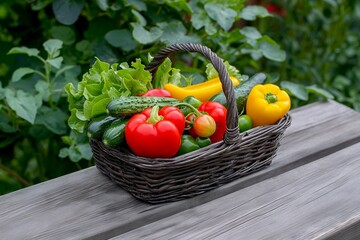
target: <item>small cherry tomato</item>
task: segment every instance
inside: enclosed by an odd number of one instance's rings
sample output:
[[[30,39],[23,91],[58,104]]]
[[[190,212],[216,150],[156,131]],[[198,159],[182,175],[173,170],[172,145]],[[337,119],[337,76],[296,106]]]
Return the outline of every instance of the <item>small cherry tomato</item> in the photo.
[[[209,115],[202,115],[197,117],[196,117],[194,121],[193,126],[194,131],[197,136],[205,138],[209,137],[215,133],[216,129],[216,123],[214,119]]]

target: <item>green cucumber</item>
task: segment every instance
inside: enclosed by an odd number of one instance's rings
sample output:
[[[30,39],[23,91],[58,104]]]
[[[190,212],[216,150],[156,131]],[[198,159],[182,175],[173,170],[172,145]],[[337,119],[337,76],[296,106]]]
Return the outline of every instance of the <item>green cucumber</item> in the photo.
[[[125,128],[127,123],[129,119],[120,118],[122,119],[118,119],[111,123],[104,132],[102,137],[102,141],[105,145],[109,147],[114,148],[122,144],[125,140]]]
[[[113,121],[117,119],[115,116],[102,115],[91,120],[87,128],[87,136],[90,138],[97,139],[101,139],[104,131]]]
[[[137,113],[141,112],[147,108],[157,105],[160,107],[168,106],[172,106],[180,102],[176,98],[160,97],[149,97],[131,96],[128,97],[121,97],[118,99],[112,100],[107,106],[107,113],[112,116],[130,116]]]
[[[251,77],[247,80],[234,87],[235,96],[237,105],[237,108],[239,112],[243,111],[244,108],[246,103],[247,98],[251,90],[255,85],[264,83],[266,79],[266,75],[263,73],[257,73]],[[210,101],[215,101],[220,103],[226,107],[227,107],[227,103],[226,98],[223,92],[220,92],[212,97],[211,99],[210,97]]]

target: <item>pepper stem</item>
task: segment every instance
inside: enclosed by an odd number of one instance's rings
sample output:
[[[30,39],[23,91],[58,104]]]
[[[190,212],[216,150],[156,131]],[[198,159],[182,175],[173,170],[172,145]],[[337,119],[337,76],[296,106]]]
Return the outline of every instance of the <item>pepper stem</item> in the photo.
[[[156,105],[152,108],[149,118],[147,120],[148,123],[155,124],[160,121],[163,120],[163,116],[158,115],[159,107],[160,106]]]
[[[278,102],[277,101],[277,96],[275,94],[271,93],[266,93],[265,96],[265,101],[266,99],[269,104],[272,103]]]
[[[190,108],[194,114],[195,116],[199,116],[203,115],[199,110],[190,104],[183,102],[181,102],[174,105],[176,107],[181,106],[185,106]]]

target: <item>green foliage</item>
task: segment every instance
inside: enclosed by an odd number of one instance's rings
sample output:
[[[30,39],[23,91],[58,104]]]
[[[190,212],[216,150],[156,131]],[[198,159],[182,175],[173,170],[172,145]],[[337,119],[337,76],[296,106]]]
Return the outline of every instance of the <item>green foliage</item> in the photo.
[[[67,119],[68,115],[63,105],[64,86],[68,82],[75,82],[79,73],[68,74],[76,68],[72,65],[63,65],[63,57],[59,55],[63,45],[62,40],[51,39],[44,42],[42,49],[23,47],[12,47],[7,54],[19,56],[25,55],[29,62],[34,62],[33,66],[21,67],[15,70],[6,87],[0,86],[0,146],[2,153],[0,159],[0,170],[2,182],[6,182],[0,190],[2,194],[14,189],[43,181],[78,169],[75,164],[63,163],[57,156],[63,144],[59,140],[61,136],[68,133]]]
[[[94,1],[76,0],[3,0],[0,4],[0,137],[0,194],[33,184],[93,165],[88,139],[83,130],[88,120],[101,112],[102,106],[116,96],[140,93],[149,87],[151,77],[144,68],[154,54],[167,45],[184,42],[200,43],[209,47],[225,60],[229,71],[243,78],[260,71],[268,73],[268,82],[278,83],[293,96],[294,107],[322,98],[334,98],[359,110],[359,83],[355,80],[360,77],[359,66],[359,33],[356,29],[360,11],[359,4],[353,1],[275,1],[288,12],[283,16],[269,13],[266,9],[267,2],[249,6],[247,0],[162,0],[158,1],[122,0],[118,1],[98,0]],[[204,57],[199,54],[183,54],[179,53],[166,60],[159,70],[154,82],[155,88],[167,82],[186,85],[216,74]],[[133,84],[135,79],[142,79],[138,84]]]
[[[286,60],[280,63],[276,62],[266,63],[264,72],[278,72],[281,84],[294,98],[292,102],[294,107],[318,100],[320,98],[327,98],[334,99],[355,109],[360,111],[360,84],[358,80],[360,76],[360,33],[358,25],[360,18],[360,3],[356,1],[341,0],[333,1],[318,1],[314,0],[306,1],[297,0],[293,1],[277,0],[279,1],[263,1],[265,5],[275,6],[275,17],[259,22],[260,30],[273,29],[267,32],[276,42],[280,42],[288,54]]]

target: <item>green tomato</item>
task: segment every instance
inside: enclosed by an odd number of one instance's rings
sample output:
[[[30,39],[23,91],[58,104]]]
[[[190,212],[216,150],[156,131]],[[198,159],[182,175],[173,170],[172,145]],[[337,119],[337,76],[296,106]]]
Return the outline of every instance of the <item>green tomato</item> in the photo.
[[[238,120],[238,124],[239,130],[240,132],[244,132],[252,128],[253,126],[253,122],[250,116],[246,115],[243,115],[239,116]]]

